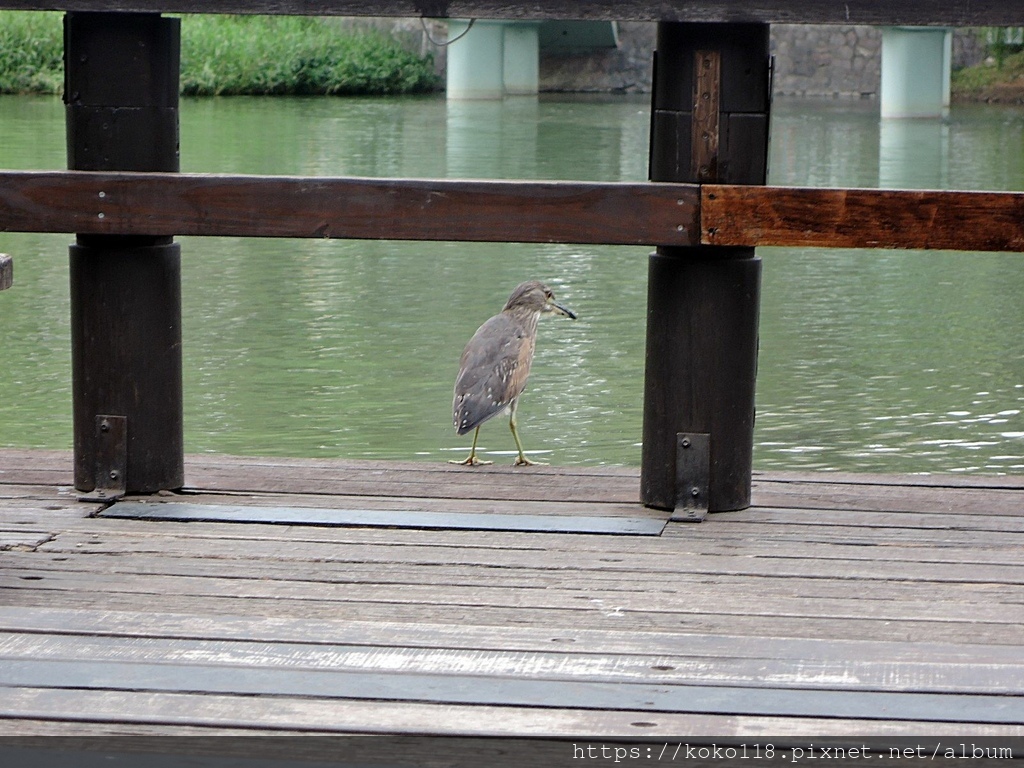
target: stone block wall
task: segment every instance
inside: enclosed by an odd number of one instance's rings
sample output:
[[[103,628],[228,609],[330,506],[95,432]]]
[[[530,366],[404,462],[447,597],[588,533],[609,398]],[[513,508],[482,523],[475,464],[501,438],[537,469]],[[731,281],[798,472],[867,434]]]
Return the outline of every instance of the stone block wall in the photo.
[[[774,91],[776,95],[851,98],[876,98],[880,87],[881,51],[881,28],[869,26],[807,25],[773,25],[771,32],[772,53],[775,57]],[[541,53],[541,90],[546,91],[646,92],[650,90],[656,25],[649,23],[619,23],[620,49],[571,56]],[[969,30],[955,30],[953,46],[954,67],[977,63],[984,54],[978,36]]]
[[[776,95],[851,98],[872,98],[877,96],[880,85],[881,28],[868,26],[812,25],[773,25],[771,32],[772,51],[775,58],[774,90]],[[619,48],[579,54],[541,52],[540,87],[545,92],[650,92],[652,77],[652,53],[655,47],[656,25],[652,23],[619,22]],[[421,54],[432,53],[438,73],[443,76],[446,63],[446,48],[435,43],[446,41],[447,25],[444,21],[411,19],[352,20],[348,22],[354,26],[370,26],[393,33],[408,47]],[[980,36],[971,30],[963,29],[954,32],[953,49],[954,67],[978,63],[985,52]]]

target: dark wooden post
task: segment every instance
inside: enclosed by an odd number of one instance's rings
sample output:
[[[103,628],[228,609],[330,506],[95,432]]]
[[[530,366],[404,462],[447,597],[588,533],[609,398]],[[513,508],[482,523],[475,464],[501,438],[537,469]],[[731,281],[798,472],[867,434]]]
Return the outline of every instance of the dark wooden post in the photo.
[[[71,314],[75,487],[83,491],[121,486],[122,491],[149,492],[183,486],[183,446],[180,272],[180,249],[169,237],[79,235],[70,249]],[[178,171],[179,20],[146,13],[69,13],[65,18],[65,89],[68,165],[72,170]],[[104,192],[95,201],[95,216],[103,217]]]
[[[9,255],[0,253],[0,290],[4,290],[10,288],[13,283],[13,260]]]
[[[660,247],[650,259],[641,492],[644,505],[676,510],[678,519],[702,519],[703,512],[745,508],[750,503],[761,264],[752,247]],[[661,22],[658,31],[652,116],[650,177],[654,181],[764,184],[766,179],[770,87],[769,26],[764,24],[702,24]],[[678,511],[692,506],[688,515]]]

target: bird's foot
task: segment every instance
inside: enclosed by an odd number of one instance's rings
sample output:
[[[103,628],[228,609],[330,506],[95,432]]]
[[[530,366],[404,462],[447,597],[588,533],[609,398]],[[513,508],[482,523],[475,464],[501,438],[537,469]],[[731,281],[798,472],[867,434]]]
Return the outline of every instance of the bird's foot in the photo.
[[[485,461],[478,458],[474,455],[471,455],[463,460],[448,460],[450,464],[469,466],[479,466],[492,464],[492,461]]]
[[[545,462],[532,461],[526,458],[525,455],[519,455],[515,461],[513,466],[546,466],[549,465]]]

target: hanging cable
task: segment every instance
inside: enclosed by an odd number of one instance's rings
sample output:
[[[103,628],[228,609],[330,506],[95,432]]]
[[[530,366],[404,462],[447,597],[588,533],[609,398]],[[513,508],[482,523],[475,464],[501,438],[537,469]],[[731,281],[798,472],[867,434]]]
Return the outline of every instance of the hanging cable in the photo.
[[[421,16],[420,19],[424,34],[429,42],[438,47],[444,47],[452,44],[465,36],[473,26],[476,20],[475,18],[470,20],[466,29],[454,38],[448,40],[444,42],[438,41],[433,39],[427,27],[425,18]]]

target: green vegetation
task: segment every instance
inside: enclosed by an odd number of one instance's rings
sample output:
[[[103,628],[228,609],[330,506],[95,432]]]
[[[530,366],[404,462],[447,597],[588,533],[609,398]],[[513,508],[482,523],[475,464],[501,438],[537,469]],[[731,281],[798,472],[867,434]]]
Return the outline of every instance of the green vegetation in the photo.
[[[404,49],[395,41],[378,32],[346,29],[320,19],[303,17],[283,17],[189,16],[182,21],[182,92],[187,95],[338,94],[404,94],[433,90],[438,84],[431,62]]]
[[[62,60],[63,38],[61,14],[33,12],[0,12],[0,93],[60,93],[63,83],[63,64]]]
[[[301,17],[223,16],[183,16],[181,51],[181,90],[184,95],[233,95],[404,94],[431,91],[439,85],[431,60],[405,50],[396,41],[376,31],[348,29],[333,21]],[[20,12],[0,12],[0,93],[59,93],[62,87],[62,22],[60,13]]]
[[[958,100],[1016,103],[1024,103],[1024,45],[1007,43],[1002,30],[993,30],[994,34],[986,34],[989,40],[986,46],[984,60],[979,64],[957,70],[952,73],[951,85],[953,97]]]

